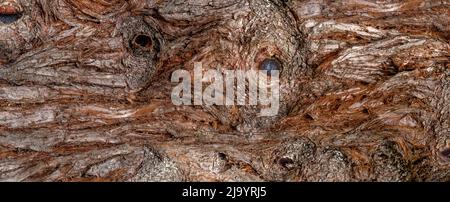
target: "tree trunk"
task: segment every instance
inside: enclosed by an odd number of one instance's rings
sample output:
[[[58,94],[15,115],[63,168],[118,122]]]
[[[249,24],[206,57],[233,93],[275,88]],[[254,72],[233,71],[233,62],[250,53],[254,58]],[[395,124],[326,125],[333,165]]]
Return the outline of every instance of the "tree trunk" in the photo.
[[[190,0],[110,0],[0,0],[0,181],[450,181],[450,85],[449,2],[441,0],[345,0],[341,1],[315,0]],[[171,91],[178,83],[171,82],[172,71],[183,69],[193,73],[194,63],[201,62],[204,69],[233,70],[258,69],[266,59],[276,60],[280,66],[280,111],[276,117],[258,117],[259,106],[173,105]]]

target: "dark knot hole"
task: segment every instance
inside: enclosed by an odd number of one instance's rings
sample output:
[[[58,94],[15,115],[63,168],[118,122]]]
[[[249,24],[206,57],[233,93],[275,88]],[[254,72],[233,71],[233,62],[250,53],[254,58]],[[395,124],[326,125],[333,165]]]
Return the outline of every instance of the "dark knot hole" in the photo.
[[[294,161],[291,159],[287,157],[282,157],[284,158],[280,158],[278,161],[278,164],[285,168],[289,169],[293,167],[294,165]]]
[[[153,46],[152,38],[150,36],[141,34],[142,35],[137,35],[133,40],[133,44],[138,47],[142,48],[146,50],[151,50]]]
[[[268,58],[261,62],[259,69],[265,71],[267,71],[266,72],[268,76],[272,76],[273,72],[276,71],[281,71],[281,64],[279,60],[275,58]]]
[[[4,24],[10,24],[15,22],[21,18],[22,17],[22,13],[15,8],[11,6],[0,6],[0,22]]]

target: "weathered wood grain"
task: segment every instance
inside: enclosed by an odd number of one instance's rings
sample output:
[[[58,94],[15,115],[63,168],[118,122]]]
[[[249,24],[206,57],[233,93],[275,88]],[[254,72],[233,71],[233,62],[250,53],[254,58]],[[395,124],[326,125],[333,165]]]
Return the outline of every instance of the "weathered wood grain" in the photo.
[[[156,0],[0,0],[0,181],[450,181],[450,27],[449,2],[441,0],[345,0],[341,1],[315,0],[282,1],[278,0]],[[281,111],[277,117],[268,118],[254,117],[258,108],[246,106],[237,107],[175,106],[171,103],[170,93],[175,84],[170,82],[170,74],[177,69],[193,70],[194,62],[202,62],[204,67],[228,69],[256,69],[264,59],[276,57],[281,63]]]

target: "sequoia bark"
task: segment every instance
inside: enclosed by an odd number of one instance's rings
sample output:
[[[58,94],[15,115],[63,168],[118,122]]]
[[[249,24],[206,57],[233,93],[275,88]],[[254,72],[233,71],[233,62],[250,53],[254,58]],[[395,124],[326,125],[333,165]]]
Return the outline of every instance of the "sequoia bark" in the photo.
[[[159,0],[0,0],[0,181],[450,181],[450,85],[449,2],[440,0],[345,0],[341,1],[315,0],[288,1],[284,0]],[[276,59],[281,65],[281,94],[280,113],[274,117],[255,117],[260,106],[173,106],[169,94],[175,85],[169,81],[173,70],[184,69],[193,72],[194,62],[201,62],[204,68],[249,70],[258,68],[266,59]]]

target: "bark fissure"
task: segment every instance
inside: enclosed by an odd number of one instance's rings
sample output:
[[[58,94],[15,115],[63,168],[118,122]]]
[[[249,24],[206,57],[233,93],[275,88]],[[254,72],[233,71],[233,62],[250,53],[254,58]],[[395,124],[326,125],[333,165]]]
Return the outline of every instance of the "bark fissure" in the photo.
[[[186,1],[181,0],[148,1],[58,0],[0,0],[0,181],[446,181],[450,180],[450,84],[449,3],[439,0],[327,1],[237,0],[229,1],[207,0]],[[280,111],[276,117],[257,117],[261,106],[174,106],[169,96],[175,84],[169,80],[173,71],[183,69],[193,73],[195,62],[202,62],[204,69],[234,70],[280,69]]]

